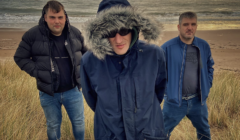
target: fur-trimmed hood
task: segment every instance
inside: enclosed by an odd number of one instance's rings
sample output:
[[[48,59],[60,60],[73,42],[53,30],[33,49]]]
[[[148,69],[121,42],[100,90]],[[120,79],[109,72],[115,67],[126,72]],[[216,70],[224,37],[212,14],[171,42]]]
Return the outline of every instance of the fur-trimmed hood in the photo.
[[[108,34],[111,31],[115,29],[119,29],[124,28],[132,29],[134,27],[139,31],[137,32],[142,32],[144,39],[148,41],[155,40],[158,38],[162,29],[162,25],[151,19],[151,18],[146,16],[140,11],[136,8],[130,7],[115,6],[108,9],[100,12],[96,17],[97,18],[92,19],[85,23],[84,28],[84,37],[88,50],[93,52],[94,55],[99,59],[104,59],[106,54],[107,55],[113,55],[113,50],[107,38],[103,38],[103,36]]]

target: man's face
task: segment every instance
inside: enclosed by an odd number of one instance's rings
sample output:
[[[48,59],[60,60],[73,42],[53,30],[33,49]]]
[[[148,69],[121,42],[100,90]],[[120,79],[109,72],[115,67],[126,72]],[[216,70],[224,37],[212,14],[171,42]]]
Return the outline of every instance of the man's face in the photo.
[[[121,36],[118,32],[115,37],[111,38],[108,38],[110,43],[113,48],[114,52],[119,55],[124,55],[128,50],[129,49],[132,38],[132,35],[130,31],[127,35],[123,36]]]
[[[57,13],[51,9],[49,8],[47,13],[44,15],[45,21],[46,21],[48,26],[51,31],[52,34],[56,36],[60,36],[61,35],[65,25],[66,19],[66,15],[65,15],[63,10],[62,10]]]
[[[180,34],[180,38],[181,38],[183,42],[186,41],[192,41],[195,35],[197,28],[197,19],[195,18],[183,18],[181,23],[182,24],[178,25],[178,29]]]

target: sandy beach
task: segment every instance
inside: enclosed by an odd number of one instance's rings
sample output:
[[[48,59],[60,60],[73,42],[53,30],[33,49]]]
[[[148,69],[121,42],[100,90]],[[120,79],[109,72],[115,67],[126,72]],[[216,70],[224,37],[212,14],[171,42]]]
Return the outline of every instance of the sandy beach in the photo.
[[[212,53],[213,58],[215,62],[214,69],[215,67],[215,71],[224,70],[236,71],[240,72],[240,41],[239,37],[240,33],[240,29],[233,29],[229,30],[198,30],[196,34],[196,36],[201,38],[207,41],[210,45]],[[18,45],[21,40],[22,36],[26,31],[27,30],[22,29],[0,28],[0,60],[12,59],[13,56]],[[178,35],[178,31],[164,31],[162,35],[162,39],[158,43],[159,47],[160,46],[165,42],[170,39],[177,36]]]

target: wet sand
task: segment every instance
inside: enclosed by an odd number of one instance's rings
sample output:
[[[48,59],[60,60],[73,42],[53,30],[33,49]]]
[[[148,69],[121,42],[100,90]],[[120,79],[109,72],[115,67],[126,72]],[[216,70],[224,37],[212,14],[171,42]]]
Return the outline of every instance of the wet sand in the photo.
[[[239,36],[240,34],[240,30],[238,29],[233,29],[231,30],[201,30],[197,31],[196,36],[201,38],[207,41],[210,45],[212,53],[213,58],[215,62],[215,63],[214,67],[216,71],[223,70],[237,71],[240,72],[240,40]],[[12,29],[0,28],[0,60],[12,59],[16,49],[18,46],[21,40],[22,36],[26,31],[25,29]],[[178,35],[178,31],[164,31],[161,40],[156,43],[160,46],[165,42],[170,39],[175,37]]]

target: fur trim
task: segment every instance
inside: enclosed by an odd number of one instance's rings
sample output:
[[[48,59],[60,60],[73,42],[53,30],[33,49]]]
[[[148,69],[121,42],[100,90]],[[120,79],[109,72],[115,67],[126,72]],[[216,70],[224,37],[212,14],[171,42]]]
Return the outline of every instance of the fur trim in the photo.
[[[152,40],[156,40],[160,34],[160,32],[162,29],[162,25],[157,23],[149,18],[143,15],[141,11],[139,11],[135,8],[131,7],[116,7],[116,6],[111,8],[104,11],[101,11],[94,19],[90,20],[86,23],[84,28],[85,30],[84,38],[86,43],[86,47],[99,59],[104,59],[105,55],[111,55],[113,54],[113,50],[107,38],[103,38],[103,36],[109,34],[107,33],[115,29],[125,28],[132,29],[134,26],[140,33],[141,31],[144,38],[144,39],[148,41],[148,42]]]

